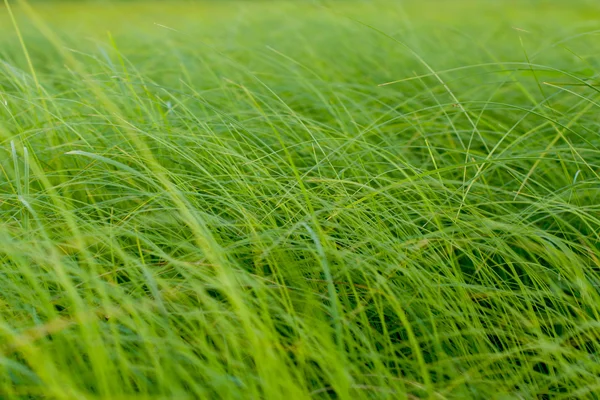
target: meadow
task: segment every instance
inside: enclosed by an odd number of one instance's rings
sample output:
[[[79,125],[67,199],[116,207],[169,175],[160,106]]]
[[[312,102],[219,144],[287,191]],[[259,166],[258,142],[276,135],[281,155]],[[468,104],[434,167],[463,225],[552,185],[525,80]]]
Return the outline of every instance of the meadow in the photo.
[[[9,0],[0,5],[0,399],[595,399],[600,398],[600,52],[596,2],[581,0],[480,1],[472,0],[280,1],[30,2]]]

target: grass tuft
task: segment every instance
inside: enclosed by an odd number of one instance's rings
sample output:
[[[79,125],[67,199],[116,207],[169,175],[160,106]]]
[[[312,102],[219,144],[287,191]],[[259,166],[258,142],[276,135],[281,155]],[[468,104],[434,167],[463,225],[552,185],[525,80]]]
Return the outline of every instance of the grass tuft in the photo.
[[[0,398],[107,399],[163,398],[300,399],[597,398],[600,391],[600,201],[599,68],[592,2],[508,2],[351,2],[97,3],[6,2],[0,16],[0,264]]]

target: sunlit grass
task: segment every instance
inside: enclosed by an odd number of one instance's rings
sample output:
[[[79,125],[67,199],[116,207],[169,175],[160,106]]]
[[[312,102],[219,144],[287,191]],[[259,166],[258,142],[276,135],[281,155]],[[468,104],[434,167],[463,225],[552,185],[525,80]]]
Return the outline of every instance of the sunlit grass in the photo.
[[[600,392],[599,326],[600,245],[600,151],[597,35],[589,18],[593,3],[523,2],[508,8],[494,3],[429,1],[404,4],[359,2],[336,4],[249,2],[100,5],[78,4],[13,6],[14,24],[6,6],[0,14],[0,398],[237,398],[241,399],[364,398],[416,399],[425,398],[595,398]]]

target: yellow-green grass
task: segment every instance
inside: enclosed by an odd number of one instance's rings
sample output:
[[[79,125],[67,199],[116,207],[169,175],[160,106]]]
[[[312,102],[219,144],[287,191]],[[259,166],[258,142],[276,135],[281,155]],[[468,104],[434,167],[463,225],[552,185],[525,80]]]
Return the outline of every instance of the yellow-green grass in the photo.
[[[408,2],[187,2],[69,3],[8,1],[0,13],[0,398],[105,399],[166,398],[273,399],[332,398],[465,399],[597,398],[600,394],[600,250],[599,47],[593,2],[524,1],[416,1]]]

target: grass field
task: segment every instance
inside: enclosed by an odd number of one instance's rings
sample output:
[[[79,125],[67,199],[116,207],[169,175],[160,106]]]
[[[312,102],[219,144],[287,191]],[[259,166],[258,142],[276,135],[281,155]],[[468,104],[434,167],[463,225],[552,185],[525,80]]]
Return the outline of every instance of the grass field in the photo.
[[[600,51],[596,1],[392,1],[325,2],[207,2],[49,3],[10,1],[0,6],[0,399],[505,399],[600,399]]]

